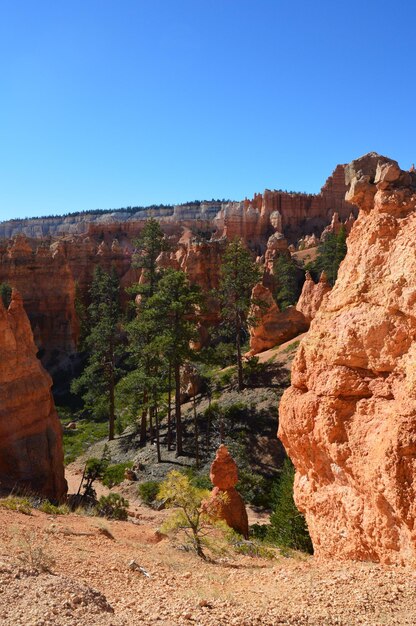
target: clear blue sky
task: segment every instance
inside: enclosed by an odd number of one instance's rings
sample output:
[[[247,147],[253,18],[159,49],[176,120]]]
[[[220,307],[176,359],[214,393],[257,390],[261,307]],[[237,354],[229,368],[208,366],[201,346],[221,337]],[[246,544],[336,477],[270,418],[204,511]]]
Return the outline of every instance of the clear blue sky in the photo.
[[[416,38],[416,2],[381,0],[139,0],[0,0],[0,219],[91,209],[178,202],[215,197],[239,199],[271,187],[316,192],[337,163],[347,161],[373,149],[396,159],[407,169],[416,158],[415,82]]]

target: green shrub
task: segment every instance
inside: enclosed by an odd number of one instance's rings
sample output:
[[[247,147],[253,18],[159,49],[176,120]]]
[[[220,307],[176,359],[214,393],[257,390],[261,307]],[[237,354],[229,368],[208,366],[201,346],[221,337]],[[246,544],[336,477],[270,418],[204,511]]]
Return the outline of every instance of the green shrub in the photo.
[[[223,407],[221,411],[223,416],[225,420],[236,421],[245,417],[247,413],[248,409],[246,402],[237,402]]]
[[[44,500],[38,508],[42,512],[53,515],[66,515],[70,513],[70,510],[68,506],[64,504],[58,506],[54,505],[47,500]]]
[[[254,472],[248,468],[240,467],[239,470],[239,481],[237,485],[237,488],[245,501],[252,505],[264,508],[271,509],[271,480],[259,474]]]
[[[181,470],[184,475],[188,477],[191,485],[197,489],[210,490],[212,489],[212,484],[208,474],[201,474],[196,471],[193,467],[188,467]]]
[[[111,493],[107,496],[101,496],[101,497],[96,508],[96,513],[101,517],[105,517],[108,519],[122,520],[123,521],[127,520],[129,502],[117,493]]]
[[[283,351],[285,353],[289,353],[296,350],[298,347],[300,343],[300,340],[297,340],[288,345]]]
[[[161,483],[157,481],[148,481],[140,484],[138,488],[139,495],[142,501],[146,504],[150,506],[156,499],[158,494]]]
[[[246,540],[240,535],[231,529],[227,531],[226,536],[228,542],[236,553],[251,557],[257,557],[271,559],[275,557],[274,553],[255,539]]]
[[[125,470],[132,467],[133,463],[131,462],[126,462],[107,466],[103,473],[102,482],[104,485],[110,488],[121,483],[124,479]]]
[[[268,532],[268,538],[273,542],[280,547],[289,548],[306,552],[313,553],[313,547],[304,517],[298,510],[295,504],[293,496],[293,484],[295,471],[290,459],[286,459],[283,466],[279,481],[272,495],[275,501],[275,508],[270,519],[271,523]]]
[[[28,515],[32,515],[32,505],[31,501],[27,498],[20,497],[14,496],[9,496],[0,500],[0,507],[6,509],[19,512]]]
[[[267,539],[269,527],[267,524],[260,524],[254,523],[256,524],[252,524],[249,528],[249,537],[260,541],[264,541]]]

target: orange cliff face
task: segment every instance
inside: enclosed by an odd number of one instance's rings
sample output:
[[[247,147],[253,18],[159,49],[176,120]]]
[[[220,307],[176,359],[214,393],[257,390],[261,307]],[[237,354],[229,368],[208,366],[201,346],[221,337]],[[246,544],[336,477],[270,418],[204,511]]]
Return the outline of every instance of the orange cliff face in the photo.
[[[46,245],[31,246],[25,236],[19,236],[8,246],[0,247],[0,282],[6,282],[19,291],[23,299],[25,308],[28,313],[35,340],[44,364],[54,365],[76,352],[78,333],[78,322],[75,310],[75,283],[69,267],[64,258],[56,254]]]
[[[416,561],[416,173],[401,171],[396,162],[372,153],[351,163],[346,170],[351,184],[347,199],[361,208],[348,240],[348,253],[341,266],[335,287],[324,299],[307,335],[300,344],[292,369],[292,385],[283,395],[280,406],[279,436],[296,467],[295,500],[300,510],[305,514],[316,554],[331,557],[414,565]]]
[[[65,496],[67,487],[64,477],[63,455],[61,426],[56,413],[50,389],[52,382],[50,376],[45,372],[36,356],[36,350],[30,325],[23,307],[22,299],[17,291],[13,290],[11,305],[6,312],[0,297],[0,491],[6,491],[14,489],[32,492],[58,502]]]

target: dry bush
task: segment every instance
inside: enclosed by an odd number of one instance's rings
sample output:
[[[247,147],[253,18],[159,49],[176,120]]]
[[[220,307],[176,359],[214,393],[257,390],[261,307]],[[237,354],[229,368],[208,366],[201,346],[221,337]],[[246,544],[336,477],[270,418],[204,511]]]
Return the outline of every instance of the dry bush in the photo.
[[[25,567],[38,572],[50,572],[55,563],[55,560],[46,547],[47,545],[47,537],[41,536],[34,530],[25,529],[20,532],[17,538],[17,543],[19,550],[18,559]]]

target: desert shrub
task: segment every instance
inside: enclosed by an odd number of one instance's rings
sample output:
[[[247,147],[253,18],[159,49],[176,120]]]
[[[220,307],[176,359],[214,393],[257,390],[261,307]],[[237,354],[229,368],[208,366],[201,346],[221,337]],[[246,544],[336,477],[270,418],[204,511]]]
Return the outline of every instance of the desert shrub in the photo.
[[[259,363],[259,359],[257,356],[253,356],[246,360],[243,364],[243,373],[245,384],[249,385],[255,382],[257,378],[264,374],[267,369],[267,363]]]
[[[251,557],[258,557],[272,559],[275,557],[273,551],[268,548],[259,541],[254,538],[247,540],[230,528],[226,534],[227,540],[229,544],[237,554],[240,554]]]
[[[283,351],[285,353],[289,353],[296,350],[298,347],[300,343],[299,339],[298,341],[291,342]]]
[[[157,499],[158,494],[161,483],[158,481],[148,481],[141,483],[138,487],[139,495],[142,501],[149,506]]]
[[[107,419],[105,422],[97,422],[86,420],[79,420],[77,423],[77,428],[73,430],[64,429],[63,436],[64,456],[65,464],[67,465],[83,454],[91,445],[102,439],[107,435],[108,427]],[[64,413],[65,409],[59,408],[58,412],[65,421],[64,425],[68,422],[73,421],[73,415]]]
[[[180,471],[187,476],[192,486],[196,487],[197,489],[212,490],[212,484],[208,474],[203,474],[199,473],[192,467],[187,467]]]
[[[125,470],[132,467],[133,463],[131,462],[121,463],[112,465],[108,465],[105,469],[101,480],[104,485],[110,488],[121,483],[124,479]]]
[[[255,506],[266,508],[271,508],[271,489],[272,481],[259,474],[254,472],[248,467],[239,467],[239,481],[237,485],[238,490],[246,502]]]
[[[293,498],[294,467],[290,459],[286,459],[278,482],[272,495],[275,502],[275,507],[270,519],[270,526],[268,532],[268,538],[280,547],[290,548],[310,553],[313,553],[313,548],[311,540],[306,524],[304,516],[298,511]]]
[[[123,521],[127,520],[129,501],[116,493],[111,493],[107,496],[101,496],[96,508],[96,512],[98,516],[107,518],[108,519],[122,520]]]
[[[21,533],[17,540],[19,551],[18,557],[23,565],[39,572],[50,572],[55,562],[54,559],[47,549],[47,537],[40,537],[37,532],[24,529]]]
[[[53,515],[66,515],[70,513],[70,510],[68,506],[64,504],[58,506],[54,505],[47,500],[41,502],[38,508],[42,512]]]
[[[32,503],[28,498],[13,496],[12,495],[5,498],[0,499],[0,507],[6,509],[22,513],[28,515],[32,515]]]
[[[161,484],[158,497],[164,501],[167,507],[176,509],[162,526],[162,531],[176,533],[180,531],[184,533],[188,544],[201,558],[206,559],[205,550],[208,544],[206,535],[218,519],[219,507],[210,507],[204,503],[209,496],[209,491],[196,488],[184,473],[172,470]]]
[[[221,411],[223,416],[225,420],[236,421],[240,420],[246,417],[247,412],[248,408],[246,402],[236,402],[229,405],[223,407]]]
[[[223,370],[222,370],[215,375],[214,382],[214,386],[216,390],[220,390],[228,386],[236,380],[236,366],[231,366]]]
[[[252,524],[249,528],[249,537],[260,541],[264,541],[267,539],[269,527],[267,524],[260,524],[254,523],[256,524]]]

